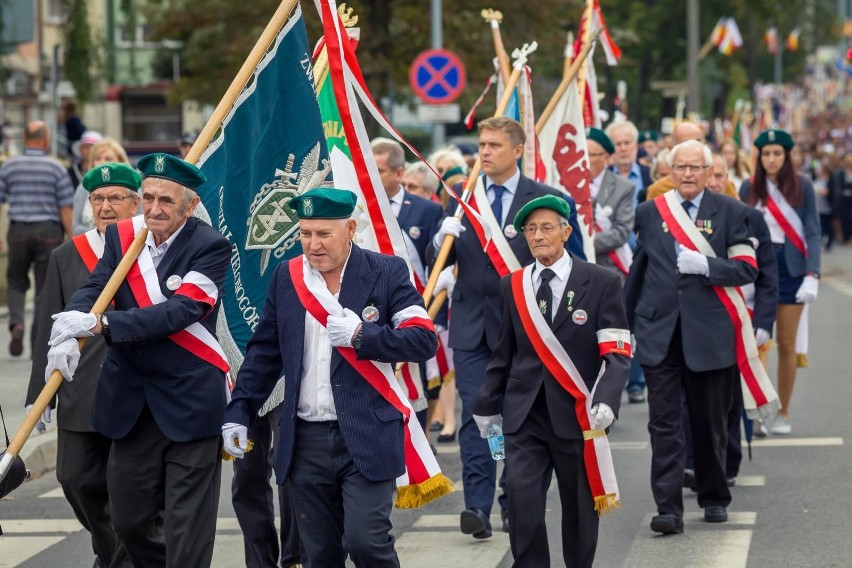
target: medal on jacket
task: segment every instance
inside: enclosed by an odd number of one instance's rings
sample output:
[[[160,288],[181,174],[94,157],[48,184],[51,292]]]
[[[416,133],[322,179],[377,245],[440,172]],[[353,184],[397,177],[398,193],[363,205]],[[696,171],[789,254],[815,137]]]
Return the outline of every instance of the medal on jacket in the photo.
[[[420,228],[415,226],[413,226],[409,228],[408,233],[410,237],[410,238],[415,240],[419,238],[421,234]]]
[[[362,312],[362,319],[366,322],[374,322],[378,320],[380,314],[378,309],[374,306],[371,305],[364,308]]]
[[[585,310],[580,309],[575,312],[572,316],[573,322],[578,325],[583,325],[588,321],[588,316]]]
[[[504,228],[504,233],[505,237],[509,239],[513,238],[517,236],[517,231],[513,225],[506,225]]]
[[[575,294],[574,291],[569,291],[567,294],[567,309],[569,312],[573,311],[573,302]]]
[[[167,280],[166,285],[169,290],[175,291],[181,286],[182,282],[182,278],[177,275],[171,275]]]

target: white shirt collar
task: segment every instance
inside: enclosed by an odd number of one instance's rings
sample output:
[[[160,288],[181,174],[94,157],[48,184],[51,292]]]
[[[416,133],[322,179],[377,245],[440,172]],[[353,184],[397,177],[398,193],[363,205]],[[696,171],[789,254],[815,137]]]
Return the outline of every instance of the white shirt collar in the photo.
[[[572,266],[572,260],[570,254],[565,250],[560,258],[550,266],[546,267],[537,260],[535,261],[535,265],[533,273],[535,280],[539,279],[542,271],[546,268],[551,269],[562,282],[566,282],[570,273]]]
[[[320,279],[319,281],[324,283],[325,281],[323,277],[321,272],[311,266],[308,260],[307,254],[303,254],[304,261],[306,266],[310,271],[313,274]],[[353,245],[352,241],[349,242],[350,246],[346,261],[345,261],[339,277],[339,283],[342,289],[342,283],[346,268],[347,268],[349,260],[351,256]],[[339,289],[338,293],[333,295],[336,299],[339,295]]]
[[[520,177],[520,171],[516,167],[515,173],[507,180],[503,183],[498,185],[505,187],[509,194],[514,195],[517,189]],[[486,175],[484,181],[486,190],[491,189],[489,188],[496,183],[487,176]]]
[[[703,197],[706,190],[702,190],[702,192],[689,201],[695,206],[696,212],[700,207]],[[677,201],[682,204],[686,199],[675,189],[675,193]]]
[[[146,240],[146,245],[152,248],[152,250],[161,251],[161,255],[166,252],[186,225],[186,220],[168,239],[158,246],[155,242],[153,233],[149,231]]]
[[[394,196],[389,198],[390,202],[402,206],[405,196],[405,191],[401,188]]]

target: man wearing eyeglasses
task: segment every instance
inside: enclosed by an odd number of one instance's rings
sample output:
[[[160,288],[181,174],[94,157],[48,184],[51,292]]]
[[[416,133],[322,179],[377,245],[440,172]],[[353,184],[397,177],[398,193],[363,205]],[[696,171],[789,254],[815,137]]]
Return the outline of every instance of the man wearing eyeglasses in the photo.
[[[73,381],[64,383],[58,393],[57,423],[58,429],[57,460],[57,478],[76,517],[91,535],[96,567],[130,567],[130,562],[125,549],[116,535],[110,514],[106,480],[107,462],[112,440],[92,428],[91,419],[98,378],[109,348],[103,337],[92,337],[82,354]],[[141,177],[129,164],[107,163],[90,170],[82,180],[83,187],[90,193],[89,200],[92,206],[95,228],[66,242],[54,250],[49,261],[41,305],[35,316],[39,323],[26,402],[28,412],[43,388],[53,314],[62,312],[76,290],[86,282],[104,251],[104,234],[108,226],[133,216],[138,207]],[[49,424],[54,403],[45,410],[43,417]],[[36,427],[43,432],[45,425],[40,421]]]
[[[739,333],[724,302],[724,287],[738,287],[754,282],[758,272],[744,207],[733,200],[705,190],[712,163],[710,150],[700,141],[689,140],[674,147],[671,156],[675,190],[639,206],[636,213],[637,253],[625,287],[627,315],[636,338],[636,357],[644,370],[649,394],[649,430],[652,447],[651,485],[658,512],[651,522],[651,530],[664,534],[683,533],[683,493],[685,442],[682,424],[683,401],[685,397],[692,434],[698,503],[707,522],[726,522],[731,495],[726,479],[725,460],[728,415],[735,388],[739,388],[735,333]],[[712,246],[713,257],[700,253]]]
[[[112,442],[106,473],[112,520],[134,566],[210,566],[221,482],[220,434],[226,401],[227,360],[216,339],[216,322],[231,257],[230,243],[212,227],[192,215],[200,200],[196,191],[207,181],[200,169],[173,156],[159,153],[143,157],[137,165],[145,178],[141,185],[144,215],[125,219],[106,229],[103,255],[89,278],[56,317],[50,336],[46,371],[60,370],[68,383],[73,380],[80,353],[75,338],[102,335],[109,346],[97,386],[91,426]],[[114,296],[114,311],[89,313],[119,263],[145,224],[148,230],[146,243]],[[105,175],[99,167],[93,175]]]

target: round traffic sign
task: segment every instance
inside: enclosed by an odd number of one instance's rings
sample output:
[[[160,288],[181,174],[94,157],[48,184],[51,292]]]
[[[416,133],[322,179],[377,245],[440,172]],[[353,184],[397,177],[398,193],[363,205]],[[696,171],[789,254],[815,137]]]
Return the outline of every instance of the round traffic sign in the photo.
[[[427,103],[434,104],[444,104],[453,102],[459,97],[465,87],[466,79],[465,69],[460,59],[452,52],[442,49],[430,49],[420,53],[412,64],[409,77],[411,86],[417,96]]]

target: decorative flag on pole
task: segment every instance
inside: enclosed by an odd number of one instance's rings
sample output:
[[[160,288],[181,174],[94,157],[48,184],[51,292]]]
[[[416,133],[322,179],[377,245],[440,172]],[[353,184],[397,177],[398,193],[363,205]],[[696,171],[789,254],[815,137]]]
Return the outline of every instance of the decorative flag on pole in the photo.
[[[586,78],[585,103],[583,107],[584,126],[591,127],[601,128],[602,124],[600,116],[600,111],[595,68],[593,63],[594,47],[590,51],[585,63],[586,69]]]
[[[764,36],[764,43],[766,44],[768,53],[772,55],[776,55],[778,48],[778,35],[777,28],[773,26],[767,29]]]
[[[265,302],[268,285],[278,263],[302,253],[296,214],[287,204],[291,197],[324,184],[331,172],[310,70],[310,50],[301,9],[298,5],[256,69],[252,80],[242,92],[223,121],[221,129],[197,162],[208,180],[198,191],[202,202],[195,213],[217,229],[231,243],[231,259],[217,324],[217,335],[235,376],[243,361],[246,344],[258,321]]]
[[[787,38],[786,43],[786,47],[788,51],[793,52],[798,51],[799,43],[800,29],[798,27],[791,31]]]
[[[726,31],[727,17],[721,17],[711,32],[710,41],[713,46],[719,47],[724,39]]]
[[[584,252],[589,262],[595,262],[593,235],[594,222],[590,183],[589,161],[586,144],[585,127],[581,110],[576,78],[568,87],[539,135],[539,145],[546,175],[542,182],[559,189],[573,197],[577,205],[577,220],[582,232]]]
[[[600,40],[609,66],[616,66],[622,54],[620,49],[611,38],[602,11],[599,0],[595,0],[593,9],[592,20],[593,25],[592,30],[601,28]],[[583,37],[581,29],[579,37]]]
[[[730,56],[737,49],[743,45],[743,40],[738,26],[733,17],[726,18],[724,34],[718,46],[719,51],[725,55]]]

